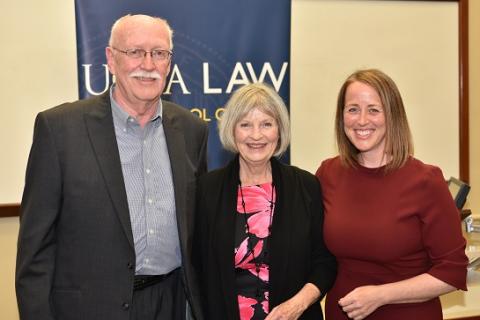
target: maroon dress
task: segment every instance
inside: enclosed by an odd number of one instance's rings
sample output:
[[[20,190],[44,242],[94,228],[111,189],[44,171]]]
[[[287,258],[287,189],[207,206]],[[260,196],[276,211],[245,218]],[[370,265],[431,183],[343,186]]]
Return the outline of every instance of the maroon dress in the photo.
[[[338,305],[338,300],[359,286],[383,284],[404,280],[425,273],[429,274],[459,289],[466,290],[466,267],[468,260],[464,251],[466,242],[461,233],[460,217],[448,189],[440,169],[434,166],[427,165],[411,157],[404,166],[386,175],[382,168],[372,169],[362,167],[348,168],[342,165],[338,157],[323,161],[316,174],[321,183],[325,210],[324,234],[327,247],[337,257],[338,265],[337,279],[332,289],[327,293],[325,315],[327,320],[348,320],[347,316]],[[442,319],[442,312],[439,299],[435,298],[426,302],[384,305],[365,318],[369,320],[382,319]]]
[[[237,207],[235,235],[235,250],[234,254],[235,264],[235,276],[240,318],[242,320],[257,320],[264,319],[269,311],[269,271],[268,240],[273,217],[275,197],[274,189],[270,183],[260,185],[248,186],[239,187],[237,199]]]

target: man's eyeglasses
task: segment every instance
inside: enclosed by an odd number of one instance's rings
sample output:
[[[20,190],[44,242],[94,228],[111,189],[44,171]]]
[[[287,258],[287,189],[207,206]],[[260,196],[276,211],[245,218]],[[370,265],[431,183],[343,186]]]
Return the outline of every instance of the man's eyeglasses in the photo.
[[[127,55],[127,57],[134,59],[141,59],[145,58],[147,54],[150,54],[151,58],[155,61],[164,61],[168,60],[172,56],[173,52],[168,50],[158,49],[153,50],[151,51],[147,51],[143,49],[131,49],[121,50],[114,47],[111,47],[115,50],[119,52],[123,53]]]

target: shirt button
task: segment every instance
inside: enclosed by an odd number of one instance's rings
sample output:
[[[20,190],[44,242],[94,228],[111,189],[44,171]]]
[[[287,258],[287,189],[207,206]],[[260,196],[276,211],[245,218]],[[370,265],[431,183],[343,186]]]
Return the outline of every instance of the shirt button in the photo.
[[[152,204],[153,200],[152,202],[152,199],[148,199],[148,203],[151,204]]]
[[[125,303],[122,304],[122,308],[125,310],[128,310],[130,308],[130,304],[125,302]]]
[[[146,169],[146,173],[149,174],[150,174],[150,169]]]
[[[145,258],[145,263],[148,264],[150,260],[147,258],[146,260]]]
[[[150,229],[149,232],[149,234],[154,234],[154,230],[152,229]]]

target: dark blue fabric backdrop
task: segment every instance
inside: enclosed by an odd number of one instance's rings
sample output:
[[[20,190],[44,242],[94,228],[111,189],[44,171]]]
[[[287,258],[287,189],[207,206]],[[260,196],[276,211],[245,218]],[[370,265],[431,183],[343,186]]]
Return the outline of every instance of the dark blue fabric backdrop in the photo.
[[[174,53],[171,73],[163,99],[170,100],[186,107],[209,123],[210,130],[209,145],[209,170],[224,165],[231,155],[223,151],[218,136],[216,122],[231,92],[244,83],[262,81],[272,84],[289,105],[290,0],[202,0],[159,0],[155,1],[141,0],[75,0],[78,66],[79,94],[80,98],[104,92],[111,82],[106,64],[105,53],[111,26],[116,19],[128,13],[135,14],[139,13],[157,16],[167,19],[174,30]],[[288,153],[283,160],[289,162]]]

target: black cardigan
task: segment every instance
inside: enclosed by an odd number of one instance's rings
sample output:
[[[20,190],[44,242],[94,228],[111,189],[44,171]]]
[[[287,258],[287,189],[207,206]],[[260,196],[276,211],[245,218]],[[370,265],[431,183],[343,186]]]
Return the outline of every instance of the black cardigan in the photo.
[[[323,297],[333,283],[336,275],[336,261],[325,246],[323,239],[323,211],[320,186],[315,176],[294,166],[285,165],[273,158],[271,159],[273,182],[276,189],[277,198],[269,243],[270,264],[269,293],[270,310],[293,296],[308,282],[312,283],[320,289]],[[193,243],[193,261],[199,279],[205,319],[239,320],[239,313],[235,285],[234,256],[234,229],[239,173],[239,162],[237,157],[225,167],[206,174],[199,179],[197,187],[197,203],[195,219],[195,235]],[[323,319],[320,303],[315,303],[305,311],[300,319]]]

